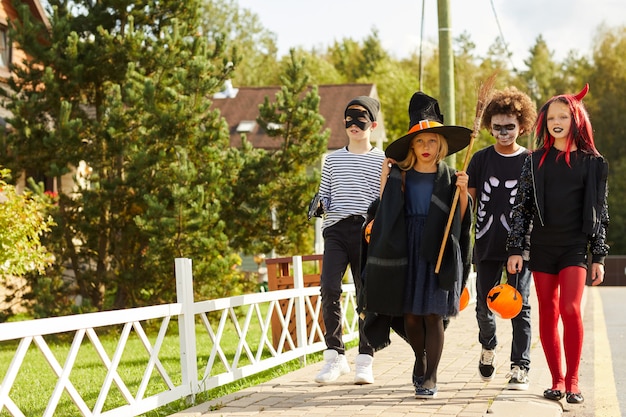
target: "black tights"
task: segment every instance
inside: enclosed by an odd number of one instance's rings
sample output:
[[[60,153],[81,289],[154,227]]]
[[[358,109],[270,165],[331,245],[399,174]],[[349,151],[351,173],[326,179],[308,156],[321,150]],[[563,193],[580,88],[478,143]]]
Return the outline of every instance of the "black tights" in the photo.
[[[442,316],[432,314],[424,316],[409,314],[404,314],[404,322],[407,339],[413,350],[415,355],[415,363],[413,373],[417,376],[424,376],[424,381],[422,385],[426,388],[434,388],[437,383],[437,370],[443,349],[444,339],[444,325]]]

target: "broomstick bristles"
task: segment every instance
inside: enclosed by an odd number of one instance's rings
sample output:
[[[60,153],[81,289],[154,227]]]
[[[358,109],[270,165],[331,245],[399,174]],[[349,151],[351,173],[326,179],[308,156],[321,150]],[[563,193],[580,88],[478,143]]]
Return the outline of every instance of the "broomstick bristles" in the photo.
[[[497,77],[498,71],[494,71],[480,86],[478,92],[476,112],[476,116],[482,116],[482,113],[491,96]]]
[[[485,107],[491,97],[496,78],[498,72],[496,71],[482,83],[479,89],[476,108],[476,117],[474,123],[473,130],[470,136],[470,141],[467,148],[463,167],[463,171],[467,170],[474,141],[477,136],[480,129],[480,124]],[[435,274],[439,273],[442,260],[451,225],[459,195],[459,189],[457,188],[454,195],[453,202],[449,215],[447,225],[444,232],[444,236],[435,268]]]
[[[483,113],[486,106],[490,100],[496,80],[498,71],[494,71],[479,87],[477,99],[476,112],[473,129],[472,136],[475,137],[477,136],[480,129],[480,126]]]

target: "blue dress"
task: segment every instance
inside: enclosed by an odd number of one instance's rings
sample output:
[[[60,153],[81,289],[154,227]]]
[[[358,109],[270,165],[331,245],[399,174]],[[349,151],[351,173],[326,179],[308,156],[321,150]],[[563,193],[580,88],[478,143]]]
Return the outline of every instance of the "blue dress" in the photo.
[[[430,263],[420,255],[419,250],[422,239],[422,233],[427,217],[436,174],[432,173],[421,173],[411,169],[406,173],[405,184],[405,214],[407,230],[408,248],[408,270],[405,289],[404,312],[419,315],[436,314],[442,316],[455,315],[454,299],[455,295],[439,288],[438,280],[435,274],[435,264]]]

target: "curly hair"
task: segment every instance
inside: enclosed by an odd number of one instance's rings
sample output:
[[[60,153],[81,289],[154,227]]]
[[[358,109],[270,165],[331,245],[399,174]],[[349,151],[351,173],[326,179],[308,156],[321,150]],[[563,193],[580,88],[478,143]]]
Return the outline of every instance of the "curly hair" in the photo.
[[[503,114],[517,117],[520,129],[525,134],[531,133],[537,115],[536,106],[528,95],[520,91],[515,87],[508,87],[503,90],[496,90],[493,94],[490,102],[485,109],[481,121],[481,126],[491,131],[491,120],[494,115]]]

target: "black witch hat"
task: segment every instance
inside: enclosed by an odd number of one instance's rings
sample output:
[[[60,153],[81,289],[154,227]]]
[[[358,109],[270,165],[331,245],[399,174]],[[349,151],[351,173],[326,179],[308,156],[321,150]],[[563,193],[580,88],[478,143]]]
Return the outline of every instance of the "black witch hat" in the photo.
[[[419,133],[431,132],[440,134],[445,137],[448,145],[448,151],[447,155],[451,155],[465,148],[469,144],[472,131],[467,128],[459,126],[444,126],[443,123],[444,118],[440,110],[437,100],[420,91],[415,93],[411,99],[408,110],[410,119],[409,130],[407,134],[396,140],[387,147],[385,152],[386,156],[400,162],[405,159],[407,155],[413,138]]]

